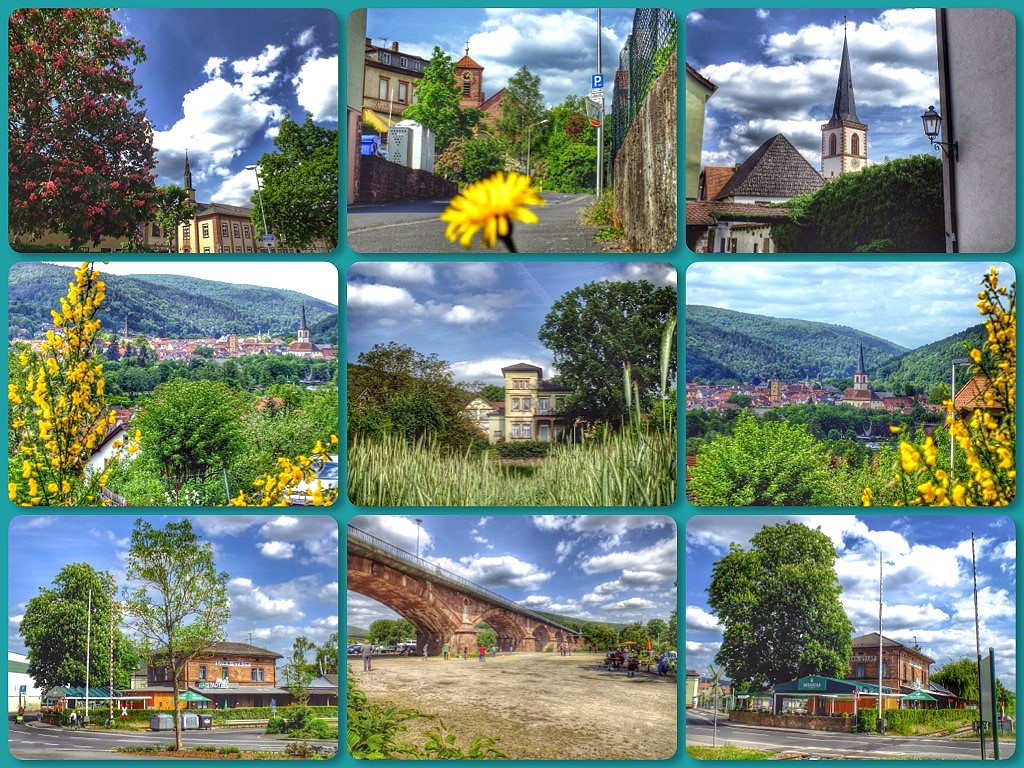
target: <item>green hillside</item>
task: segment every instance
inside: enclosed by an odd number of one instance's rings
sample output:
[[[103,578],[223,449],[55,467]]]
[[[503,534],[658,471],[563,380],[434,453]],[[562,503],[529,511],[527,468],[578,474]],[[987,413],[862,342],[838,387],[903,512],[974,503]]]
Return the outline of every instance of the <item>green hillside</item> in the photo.
[[[765,380],[776,377],[785,381],[837,378],[852,375],[857,363],[859,345],[863,343],[866,368],[871,372],[895,356],[908,351],[900,345],[849,327],[801,320],[773,318],[699,305],[686,305],[686,380],[712,382],[731,378],[744,381]]]
[[[127,314],[130,333],[177,338],[220,336],[228,333],[247,334],[262,333],[295,335],[304,304],[313,343],[335,346],[337,342],[337,306],[293,291],[167,275],[123,276],[104,274],[107,298],[100,316],[102,330],[109,332],[121,330]],[[47,264],[22,262],[12,265],[9,275],[9,337],[36,335],[41,324],[51,322],[50,310],[59,306],[59,299],[66,294],[68,281],[73,280],[73,268]],[[244,281],[244,264],[239,263],[239,279]]]
[[[872,379],[878,381],[880,386],[900,382],[908,382],[916,386],[919,391],[926,391],[940,382],[949,383],[951,375],[951,363],[953,359],[966,357],[967,353],[964,348],[965,342],[972,347],[981,348],[988,336],[982,323],[941,340],[904,353],[885,362],[872,372]]]

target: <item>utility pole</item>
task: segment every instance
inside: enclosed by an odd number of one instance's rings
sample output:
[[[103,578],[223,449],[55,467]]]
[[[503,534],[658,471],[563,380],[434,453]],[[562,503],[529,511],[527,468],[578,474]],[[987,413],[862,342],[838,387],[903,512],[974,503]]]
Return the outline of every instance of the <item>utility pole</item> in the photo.
[[[597,128],[596,174],[596,198],[599,200],[602,194],[603,180],[603,144],[604,112],[604,99],[602,97],[599,103],[599,115],[600,123]],[[601,55],[601,9],[597,8],[597,74],[602,74]]]

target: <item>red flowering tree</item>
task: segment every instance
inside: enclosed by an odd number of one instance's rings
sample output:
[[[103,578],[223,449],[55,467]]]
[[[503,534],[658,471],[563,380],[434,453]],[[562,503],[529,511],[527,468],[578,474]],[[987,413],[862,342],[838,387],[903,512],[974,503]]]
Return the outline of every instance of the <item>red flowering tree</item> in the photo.
[[[13,234],[38,236],[50,231],[67,235],[73,250],[107,236],[133,239],[138,225],[150,219],[155,188],[153,135],[134,79],[135,65],[146,59],[141,42],[126,36],[107,10],[78,8],[15,9],[9,20],[9,228]]]

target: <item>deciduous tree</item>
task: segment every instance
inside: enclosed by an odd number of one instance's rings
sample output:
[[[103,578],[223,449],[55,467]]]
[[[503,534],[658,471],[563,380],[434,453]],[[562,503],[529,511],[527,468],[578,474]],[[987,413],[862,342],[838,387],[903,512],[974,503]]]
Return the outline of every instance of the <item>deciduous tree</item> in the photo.
[[[170,522],[162,529],[155,529],[146,521],[138,519],[133,530],[126,565],[126,573],[131,586],[124,591],[125,612],[132,618],[132,627],[144,640],[149,663],[167,668],[170,672],[173,700],[177,703],[183,672],[187,661],[208,650],[214,642],[220,640],[229,615],[229,604],[226,587],[228,573],[216,570],[212,544],[200,540],[193,531],[191,521]],[[176,750],[182,750],[181,719],[174,717]]]
[[[440,156],[455,138],[468,138],[483,115],[482,111],[474,108],[462,109],[459,105],[461,93],[457,86],[454,71],[454,61],[439,46],[435,46],[430,61],[424,69],[423,76],[416,86],[416,102],[407,107],[402,115],[404,119],[413,119],[435,133],[435,153]]]
[[[617,422],[628,414],[623,391],[623,368],[628,363],[642,396],[647,397],[657,392],[660,378],[660,344],[665,321],[676,315],[676,290],[672,287],[656,287],[646,280],[617,282],[609,281],[590,283],[567,293],[554,303],[538,334],[539,340],[552,351],[561,382],[576,391],[568,405],[570,410],[589,419],[603,419]],[[671,380],[675,378],[675,351],[673,346],[669,366]]]
[[[820,529],[813,530],[802,524],[789,522],[765,527],[752,537],[748,550],[733,542],[728,554],[713,565],[707,602],[724,628],[722,645],[715,658],[733,680],[772,685],[810,674],[843,678],[849,671],[853,627],[839,599],[841,589],[834,568],[836,547]]]
[[[544,113],[543,98],[540,88],[541,82],[540,77],[531,73],[525,64],[509,78],[504,96],[501,102],[501,116],[496,122],[495,128],[510,148],[514,156],[521,156],[524,169],[526,157],[527,127],[540,121]],[[529,137],[530,143],[535,147],[543,137],[542,126],[535,126]]]
[[[89,656],[91,684],[109,680],[109,657],[111,617],[113,612],[114,640],[114,683],[116,688],[127,688],[139,661],[139,654],[134,645],[121,630],[121,606],[113,600],[111,573],[97,572],[87,563],[73,563],[62,568],[48,588],[41,588],[38,595],[29,600],[19,626],[19,634],[24,638],[29,662],[28,673],[40,689],[45,690],[57,685],[85,686],[86,682],[86,642],[88,637],[91,652]],[[91,599],[91,632],[89,624],[90,595]]]
[[[135,237],[138,225],[149,220],[155,189],[152,173],[155,163],[152,133],[134,77],[134,66],[146,59],[142,44],[125,35],[108,10],[85,8],[27,8],[14,10],[9,19],[9,111],[9,228],[13,233],[37,236],[54,231],[68,236],[73,251],[89,242],[96,244],[104,237]]]
[[[314,123],[311,114],[307,113],[303,124],[299,125],[288,117],[282,121],[278,135],[274,139],[276,152],[263,155],[258,164],[262,187],[251,196],[252,209],[251,218],[253,226],[260,235],[264,234],[263,217],[265,212],[270,233],[283,240],[288,249],[307,250],[316,240],[324,240],[331,249],[337,245],[338,223],[338,131],[320,127]]]
[[[172,184],[158,189],[155,199],[155,219],[165,237],[169,252],[175,252],[177,248],[177,230],[178,226],[192,219],[196,212],[196,207],[186,190],[176,185]]]

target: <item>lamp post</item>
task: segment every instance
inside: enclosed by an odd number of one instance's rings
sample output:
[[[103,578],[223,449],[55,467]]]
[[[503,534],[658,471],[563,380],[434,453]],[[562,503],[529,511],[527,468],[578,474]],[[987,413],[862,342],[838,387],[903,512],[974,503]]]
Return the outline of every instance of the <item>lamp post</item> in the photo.
[[[423,520],[419,518],[416,518],[415,521],[417,524],[417,531],[416,550],[416,554],[418,560],[419,558],[419,545],[421,524]]]
[[[959,158],[958,141],[948,142],[936,141],[941,129],[942,119],[941,115],[935,111],[934,106],[930,105],[927,110],[921,117],[925,134],[933,146],[941,147],[944,155],[949,156],[949,149],[952,153],[954,162],[958,162]]]
[[[970,363],[972,361],[968,358],[954,358],[951,362],[951,380],[950,403],[950,425],[955,415],[955,396],[956,392],[955,385],[955,380],[956,366]],[[950,473],[949,471],[950,485],[952,486],[954,475],[954,456],[955,440],[950,430]]]
[[[263,224],[263,231],[265,235],[269,234],[266,219],[264,207],[263,205],[259,171],[257,165],[247,165],[244,169],[254,171],[256,177],[258,192],[258,196],[260,203],[261,213]],[[268,254],[271,251],[270,242],[267,242],[266,245]]]
[[[549,119],[545,119],[531,124],[527,126],[527,176],[532,179],[530,168],[531,148],[531,131],[532,127],[549,122]]]

